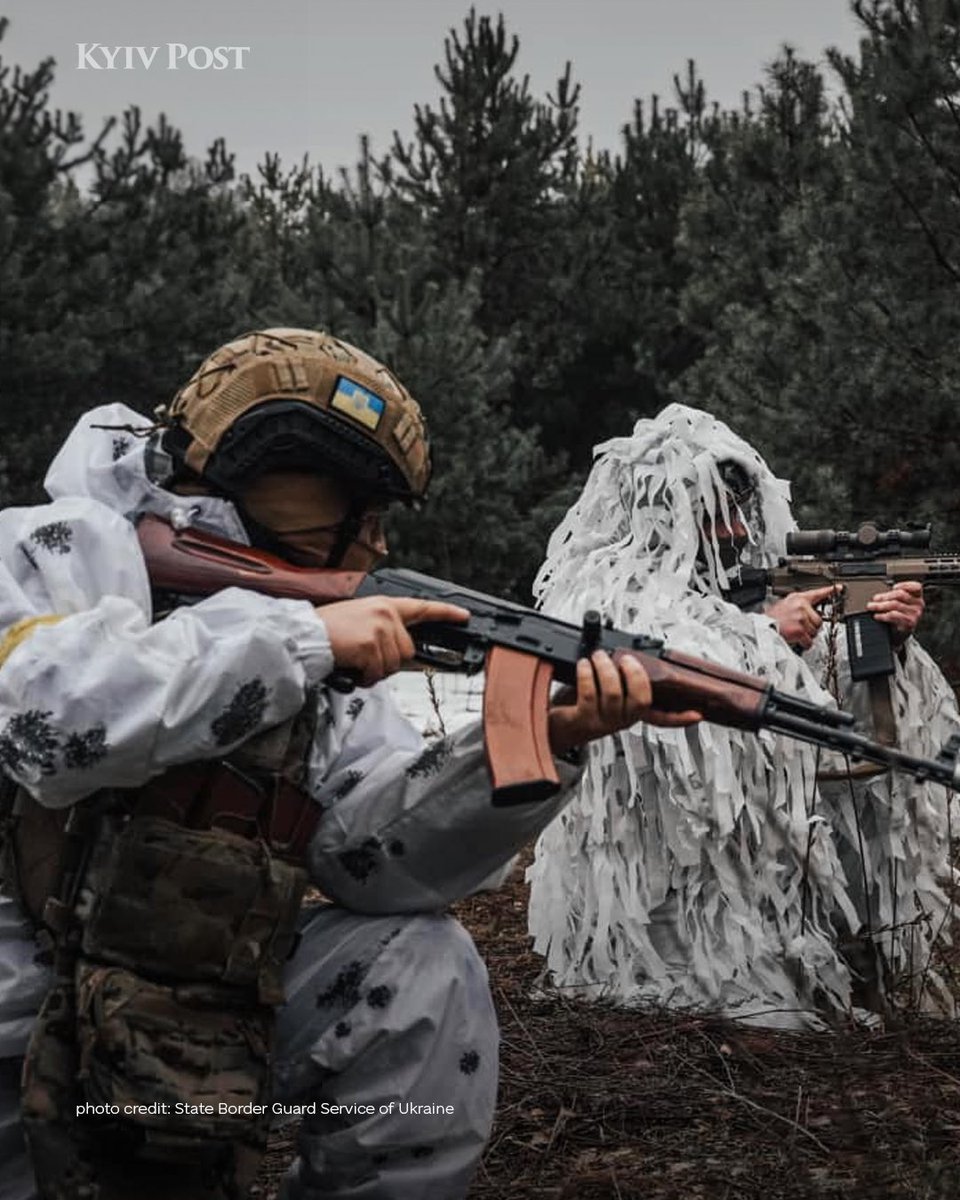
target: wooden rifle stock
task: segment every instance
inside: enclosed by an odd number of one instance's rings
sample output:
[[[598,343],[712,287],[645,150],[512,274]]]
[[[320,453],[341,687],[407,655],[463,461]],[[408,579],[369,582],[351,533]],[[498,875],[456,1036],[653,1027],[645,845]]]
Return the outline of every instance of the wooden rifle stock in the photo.
[[[242,587],[280,598],[305,600],[316,605],[352,598],[366,577],[364,573],[329,569],[302,568],[290,565],[280,557],[191,528],[177,529],[161,518],[146,513],[137,523],[137,531],[153,590],[179,597],[201,597],[232,586]]]
[[[550,797],[560,785],[549,743],[547,715],[554,670],[550,663],[531,653],[495,646],[487,652],[483,715],[485,743],[495,805],[506,805]],[[681,711],[692,708],[702,712],[706,720],[752,731],[760,729],[768,688],[752,677],[670,650],[656,655],[634,650],[616,650],[612,656],[615,662],[627,656],[637,659],[644,668],[650,680],[654,704],[664,711]]]
[[[694,709],[701,712],[706,720],[729,727],[757,731],[762,725],[769,688],[765,682],[748,675],[675,651],[665,649],[656,654],[628,651],[615,651],[614,662],[627,654],[637,658],[646,671],[651,683],[654,705],[663,711],[680,711]]]

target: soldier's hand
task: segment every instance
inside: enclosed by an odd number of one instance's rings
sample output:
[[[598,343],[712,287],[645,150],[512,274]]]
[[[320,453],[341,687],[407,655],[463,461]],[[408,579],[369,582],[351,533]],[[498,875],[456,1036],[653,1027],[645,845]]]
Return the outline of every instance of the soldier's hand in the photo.
[[[897,640],[901,642],[914,633],[925,609],[922,584],[917,581],[903,581],[889,590],[875,595],[866,607],[878,621],[892,626]]]
[[[791,593],[765,608],[765,614],[776,621],[780,634],[788,644],[805,650],[809,649],[823,623],[823,618],[816,607],[837,597],[842,589],[836,585],[830,585],[808,591]]]
[[[665,712],[652,707],[652,690],[646,671],[636,659],[624,656],[617,665],[605,651],[596,651],[590,658],[578,661],[576,692],[568,688],[553,701],[548,717],[549,739],[554,754],[562,754],[585,743],[629,727],[641,720],[663,726],[684,726],[703,719],[699,711]]]
[[[458,606],[443,602],[422,600],[410,597],[391,597],[373,596],[327,604],[316,609],[326,628],[337,667],[356,673],[364,686],[369,686],[397,671],[415,656],[415,646],[407,627],[426,621],[466,622],[470,613]]]

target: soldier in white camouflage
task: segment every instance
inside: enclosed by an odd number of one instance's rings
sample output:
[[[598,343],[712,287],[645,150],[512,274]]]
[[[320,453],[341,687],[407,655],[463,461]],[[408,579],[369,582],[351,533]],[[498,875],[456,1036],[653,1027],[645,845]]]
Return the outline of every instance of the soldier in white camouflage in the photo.
[[[465,1194],[491,1126],[497,1083],[497,1027],[485,970],[469,937],[444,909],[476,888],[547,824],[569,795],[579,768],[559,761],[564,791],[551,802],[492,809],[479,724],[427,743],[399,714],[382,680],[415,655],[408,627],[422,619],[463,620],[461,609],[411,600],[360,599],[323,607],[231,588],[189,605],[152,594],[134,525],[144,512],[271,550],[294,564],[369,570],[387,549],[380,519],[387,504],[422,499],[431,468],[421,411],[391,371],[362,352],[322,332],[282,329],[242,336],[207,359],[153,427],[122,403],[95,408],[78,422],[46,475],[51,504],[0,512],[0,764],[6,784],[0,921],[0,1190],[5,1200],[111,1200],[115,1197],[243,1196],[254,1178],[269,1125],[301,1117],[297,1154],[282,1185],[287,1200],[455,1200]],[[550,744],[557,755],[655,714],[643,669],[599,656],[581,664],[577,692],[550,708]],[[325,686],[334,668],[352,671],[364,686],[347,695]],[[301,908],[306,883],[322,888],[329,902]]]

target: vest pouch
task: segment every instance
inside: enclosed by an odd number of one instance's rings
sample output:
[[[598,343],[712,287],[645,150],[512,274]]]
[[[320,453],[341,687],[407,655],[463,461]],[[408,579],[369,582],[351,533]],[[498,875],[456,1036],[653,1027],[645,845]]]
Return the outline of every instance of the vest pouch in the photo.
[[[61,982],[55,984],[47,995],[32,1029],[23,1064],[21,1087],[21,1119],[33,1166],[37,1193],[41,1200],[72,1200],[96,1194],[92,1187],[94,1179],[93,1166],[81,1142],[84,1129],[79,1125],[76,1114],[78,1096],[74,998],[72,985]]]
[[[140,978],[123,968],[81,962],[76,969],[76,1010],[78,1053],[78,1122],[116,1128],[119,1138],[135,1132],[139,1158],[202,1161],[224,1143],[236,1141],[259,1148],[265,1145],[269,1117],[270,1053],[273,1013],[269,1008],[236,1007],[236,997],[217,987],[166,987]],[[84,1113],[83,1104],[95,1106]]]
[[[0,881],[7,893],[13,896],[35,927],[41,926],[45,900],[57,891],[61,872],[65,825],[70,809],[48,809],[38,803],[23,788],[17,788],[0,839]]]
[[[306,882],[305,871],[272,856],[264,843],[219,830],[192,830],[158,817],[133,817],[116,834],[106,831],[94,850],[84,883],[90,910],[79,914],[83,922],[82,954],[88,958],[125,967],[161,981],[221,984],[254,994],[261,1005],[283,1003],[282,969],[294,946],[297,919]]]

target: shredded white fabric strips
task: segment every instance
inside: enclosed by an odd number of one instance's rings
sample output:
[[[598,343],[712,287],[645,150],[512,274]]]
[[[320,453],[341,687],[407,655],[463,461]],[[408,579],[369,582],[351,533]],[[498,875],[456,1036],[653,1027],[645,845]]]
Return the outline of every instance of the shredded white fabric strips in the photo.
[[[540,838],[531,870],[530,929],[557,986],[582,996],[717,1011],[771,1025],[810,1026],[851,1008],[851,972],[839,949],[867,925],[895,969],[913,968],[928,1002],[948,1006],[948,996],[929,968],[930,940],[946,930],[947,901],[939,881],[947,872],[947,802],[943,789],[884,776],[856,787],[870,901],[867,905],[849,785],[817,789],[815,749],[765,732],[759,737],[709,724],[674,731],[641,724],[626,733],[593,743],[579,795]],[[756,565],[774,564],[792,527],[788,483],[775,477],[757,453],[717,418],[676,403],[654,419],[638,421],[632,435],[602,444],[582,494],[553,534],[534,589],[546,612],[577,622],[592,607],[619,627],[660,636],[672,647],[770,679],[774,686],[828,704],[832,698],[818,685],[824,646],[801,658],[787,646],[770,617],[741,611],[719,597],[726,578],[715,536],[701,536],[705,518],[730,517],[717,464],[732,459],[757,483],[754,498],[741,513],[752,540],[744,558]],[[894,685],[902,745],[929,755],[959,726],[949,687],[927,655],[912,642]]]

